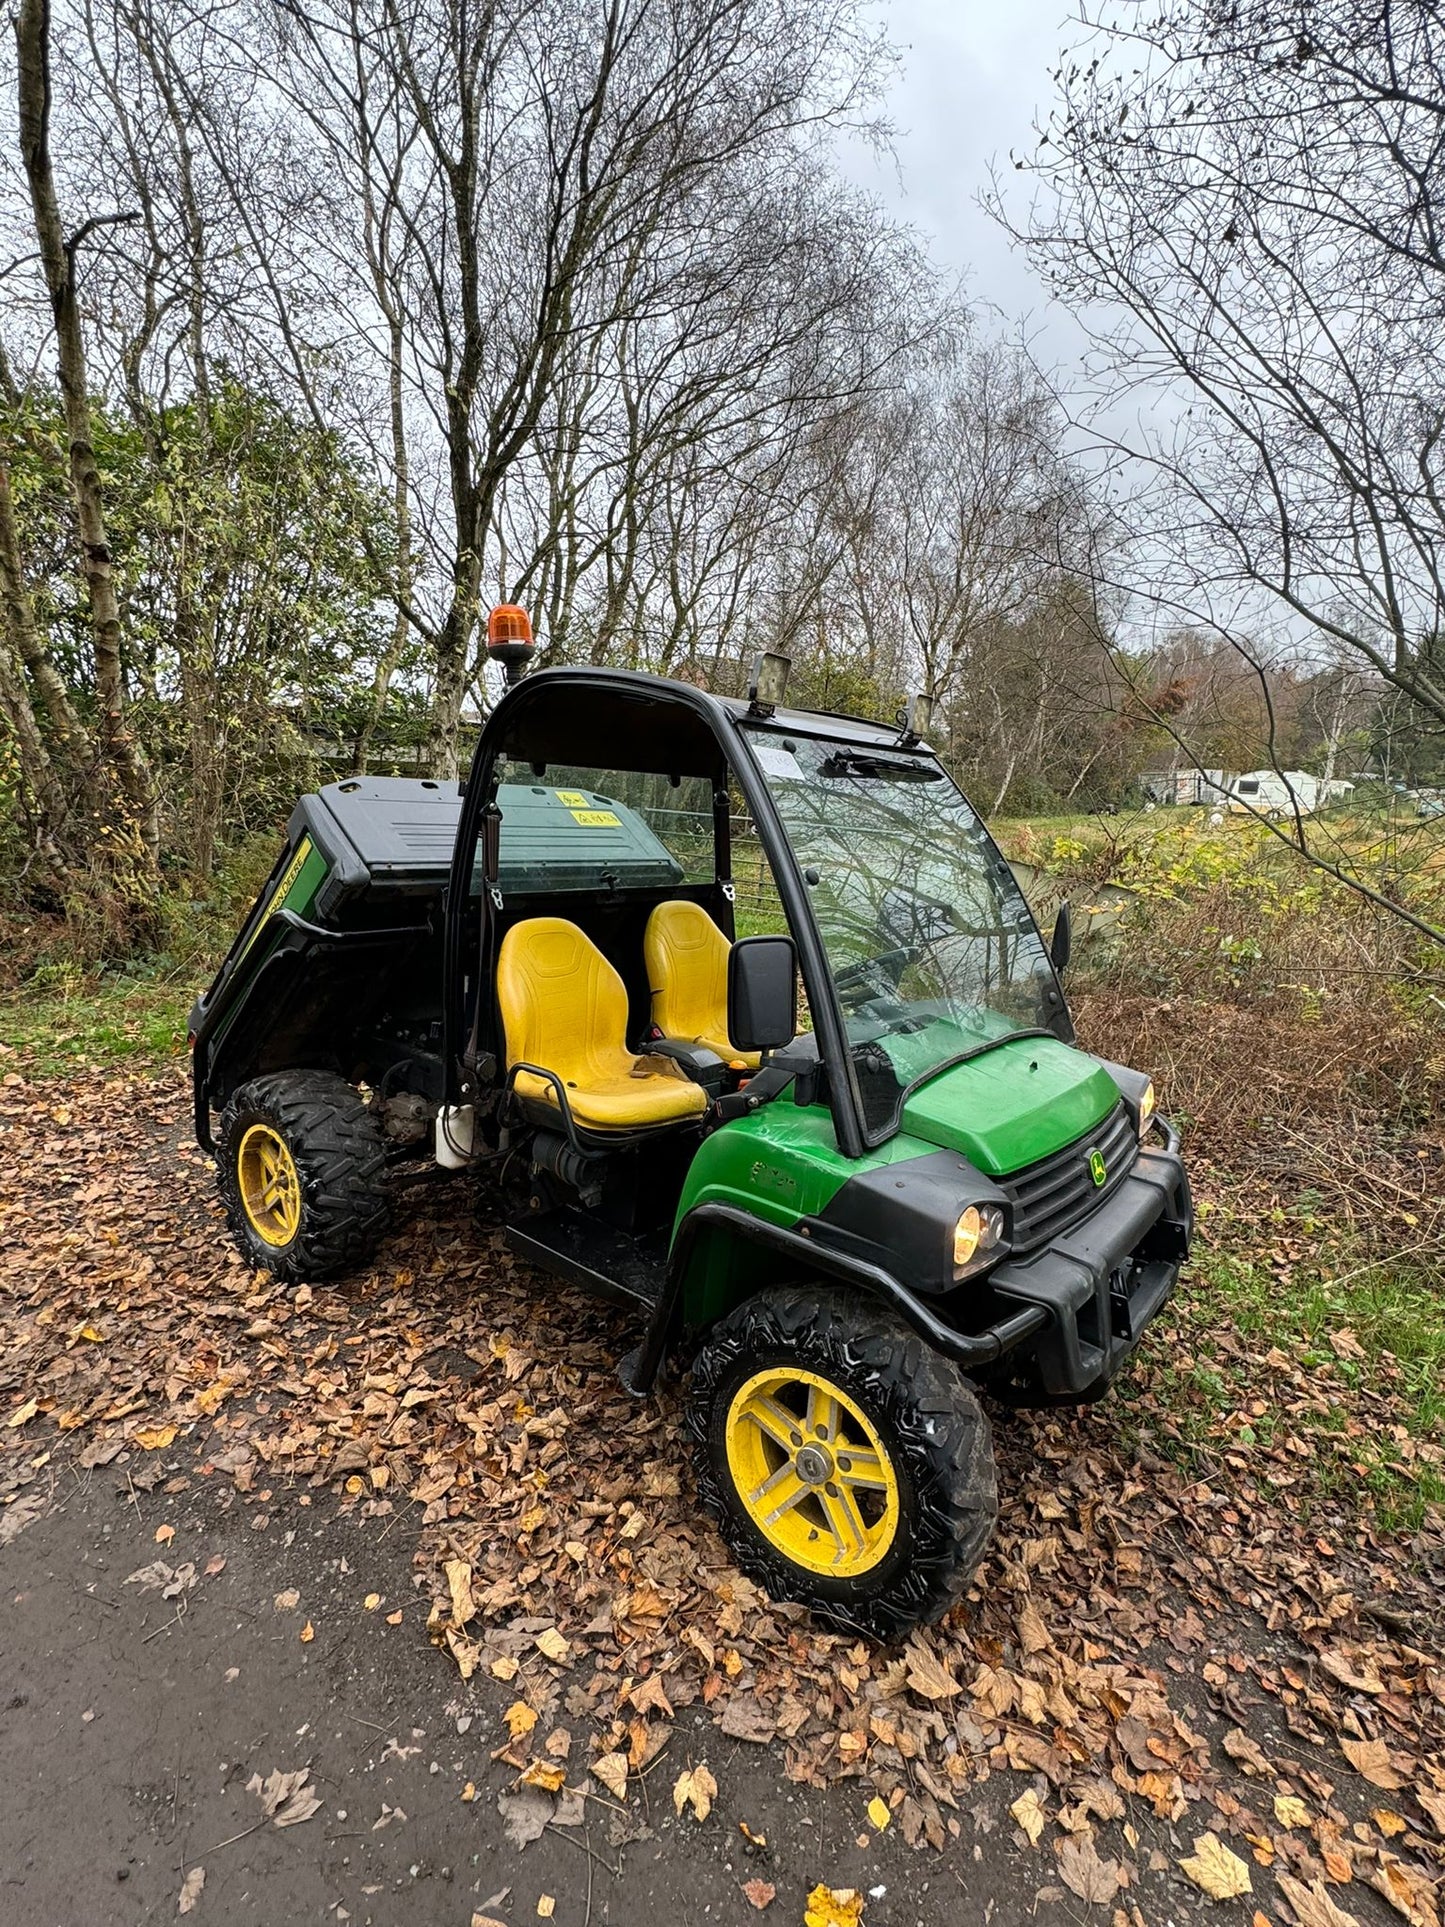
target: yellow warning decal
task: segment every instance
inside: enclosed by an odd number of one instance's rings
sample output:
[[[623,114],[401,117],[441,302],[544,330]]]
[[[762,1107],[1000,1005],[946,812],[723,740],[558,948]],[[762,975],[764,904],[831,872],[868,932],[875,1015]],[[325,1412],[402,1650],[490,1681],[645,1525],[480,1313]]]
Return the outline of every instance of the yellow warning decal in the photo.
[[[311,852],[312,846],[309,836],[303,835],[291,861],[280,880],[267,908],[267,914],[282,904],[305,864]]]
[[[621,827],[620,818],[611,811],[592,809],[573,809],[571,813],[575,821],[580,825],[586,827]]]
[[[238,964],[247,954],[274,912],[284,905],[285,900],[314,849],[309,835],[303,834],[291,860],[271,895],[236,960]]]
[[[579,791],[558,789],[554,793],[560,802],[573,810],[589,808],[589,800],[586,794]]]

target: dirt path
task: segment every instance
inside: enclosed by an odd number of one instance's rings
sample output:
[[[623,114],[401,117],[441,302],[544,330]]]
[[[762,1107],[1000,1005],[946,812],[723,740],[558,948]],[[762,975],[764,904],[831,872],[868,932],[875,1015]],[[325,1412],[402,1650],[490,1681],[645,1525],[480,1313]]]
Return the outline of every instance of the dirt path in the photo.
[[[1431,1537],[1387,1544],[1348,1508],[1307,1507],[1243,1445],[1203,1474],[1164,1454],[1171,1422],[1142,1359],[1140,1395],[1081,1414],[996,1415],[1006,1511],[973,1598],[943,1626],[890,1653],[827,1632],[748,1587],[692,1504],[672,1395],[637,1408],[615,1386],[626,1323],[510,1263],[460,1187],[420,1189],[377,1267],[344,1288],[285,1295],[243,1269],[224,1240],[174,1080],[0,1087],[0,1922],[173,1919],[189,1872],[204,1867],[196,1921],[532,1922],[549,1896],[560,1924],[801,1921],[817,1884],[862,1894],[864,1927],[949,1921],[1264,1919],[1306,1927],[1398,1919],[1435,1927],[1445,1807],[1445,1685]],[[251,1777],[306,1770],[292,1801],[321,1803],[294,1826],[268,1824]],[[673,1810],[680,1776],[705,1765],[718,1787],[705,1821]],[[1289,1362],[1258,1359],[1259,1390],[1281,1408],[1300,1391]],[[1389,1423],[1387,1391],[1349,1394],[1362,1423]]]

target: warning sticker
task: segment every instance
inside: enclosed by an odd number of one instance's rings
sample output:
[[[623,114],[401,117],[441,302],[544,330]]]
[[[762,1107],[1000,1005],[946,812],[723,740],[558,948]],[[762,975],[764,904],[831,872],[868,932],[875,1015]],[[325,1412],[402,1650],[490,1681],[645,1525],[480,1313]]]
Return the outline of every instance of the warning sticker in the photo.
[[[586,827],[621,827],[621,820],[615,813],[606,810],[573,808],[570,813],[579,825]]]
[[[589,800],[586,794],[580,791],[559,789],[554,792],[559,801],[571,809],[586,809],[589,805]]]

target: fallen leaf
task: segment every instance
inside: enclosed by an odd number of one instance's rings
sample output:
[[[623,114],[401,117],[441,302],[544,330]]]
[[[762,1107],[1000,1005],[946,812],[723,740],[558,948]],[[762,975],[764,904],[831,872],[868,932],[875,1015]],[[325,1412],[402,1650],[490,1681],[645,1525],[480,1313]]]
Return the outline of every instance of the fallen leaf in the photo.
[[[1309,1812],[1304,1802],[1294,1795],[1275,1794],[1273,1803],[1276,1819],[1287,1829],[1298,1829],[1308,1827],[1310,1820]]]
[[[47,1495],[37,1489],[22,1495],[0,1512],[0,1547],[9,1544],[23,1530],[43,1515],[47,1506]]]
[[[619,1800],[624,1797],[628,1776],[628,1762],[626,1756],[613,1751],[594,1761],[591,1771]]]
[[[814,1887],[808,1895],[805,1905],[804,1927],[859,1927],[863,1910],[863,1894],[855,1889],[836,1890],[821,1884]]]
[[[511,1655],[504,1655],[491,1662],[489,1669],[494,1677],[508,1683],[515,1678],[519,1669],[519,1662]]]
[[[470,1927],[507,1927],[507,1924],[499,1920],[495,1916],[478,1913],[472,1913]]]
[[[1253,1891],[1248,1865],[1228,1848],[1212,1831],[1195,1838],[1193,1855],[1180,1860],[1180,1868],[1199,1889],[1212,1899],[1221,1900],[1235,1898]]]
[[[175,1537],[175,1526],[168,1524],[163,1524],[156,1529],[153,1542],[165,1545],[171,1543]]]
[[[674,1709],[668,1698],[659,1675],[654,1674],[632,1689],[629,1697],[634,1710],[643,1714],[653,1710],[668,1719],[674,1718]]]
[[[293,1588],[279,1592],[274,1596],[273,1605],[274,1610],[278,1612],[285,1612],[294,1610],[299,1606],[300,1596],[299,1590]]]
[[[1031,1599],[1026,1599],[1019,1613],[1018,1626],[1021,1643],[1026,1654],[1034,1655],[1046,1650],[1053,1644],[1040,1613]]]
[[[949,1699],[959,1694],[962,1690],[956,1680],[926,1648],[914,1643],[909,1646],[907,1657],[907,1685],[920,1696],[933,1701]]]
[[[729,1700],[719,1722],[722,1732],[730,1737],[758,1744],[768,1744],[776,1737],[777,1723],[756,1700],[745,1696],[738,1696]]]
[[[1256,1741],[1242,1729],[1234,1728],[1226,1734],[1223,1743],[1225,1752],[1238,1762],[1247,1773],[1269,1774],[1271,1770],[1269,1762]]]
[[[374,1611],[382,1604],[382,1597],[379,1593],[373,1592],[365,1596],[363,1603],[364,1611]]]
[[[692,1806],[696,1820],[700,1823],[707,1819],[718,1791],[714,1776],[705,1764],[685,1771],[676,1780],[673,1790],[674,1810],[680,1818],[686,1806]]]
[[[12,1429],[22,1426],[35,1416],[38,1410],[38,1400],[32,1397],[24,1402],[11,1413],[5,1422],[7,1427]]]
[[[537,1905],[537,1917],[550,1920],[555,1914],[555,1900],[553,1896],[544,1893],[539,1899]]]
[[[505,1711],[504,1718],[511,1737],[514,1741],[529,1734],[537,1724],[538,1714],[523,1701],[517,1700]]]
[[[314,1640],[315,1632],[312,1622],[308,1619],[299,1633],[299,1639],[301,1643],[310,1643]]]
[[[502,1817],[507,1839],[519,1850],[541,1837],[553,1815],[553,1800],[549,1794],[535,1787],[525,1786],[516,1791],[504,1792],[498,1796],[498,1809]]]
[[[535,1643],[545,1657],[557,1663],[562,1663],[569,1659],[571,1651],[569,1643],[556,1628],[548,1628],[537,1636]]]
[[[198,1866],[188,1871],[184,1877],[178,1900],[178,1913],[184,1915],[193,1911],[205,1884],[205,1867]]]
[[[533,1761],[521,1775],[525,1784],[549,1793],[558,1793],[565,1784],[565,1767],[542,1761]]]
[[[1357,1917],[1339,1907],[1330,1894],[1323,1879],[1317,1879],[1307,1885],[1301,1880],[1282,1872],[1277,1875],[1277,1883],[1293,1913],[1298,1927],[1359,1927]]]
[[[1370,1877],[1370,1882],[1412,1927],[1440,1927],[1440,1917],[1435,1898],[1435,1883],[1426,1875],[1387,1853],[1381,1853],[1378,1864]]]
[[[245,1788],[260,1800],[265,1816],[279,1828],[285,1828],[308,1820],[320,1809],[322,1801],[307,1784],[309,1777],[309,1768],[302,1768],[289,1773],[273,1770],[263,1782],[259,1774],[253,1774]]]
[[[891,1813],[886,1803],[879,1796],[875,1796],[868,1802],[867,1815],[875,1830],[883,1832],[891,1822]]]
[[[459,1628],[464,1625],[475,1615],[476,1609],[471,1596],[472,1567],[468,1561],[460,1559],[450,1559],[445,1562],[444,1569],[449,1591],[453,1624]]]
[[[1415,1792],[1416,1799],[1432,1821],[1437,1831],[1445,1836],[1445,1792],[1433,1793],[1417,1785]],[[1380,1810],[1376,1810],[1375,1818],[1387,1832],[1396,1830],[1386,1826]],[[3,1519],[0,1519],[0,1537],[3,1537]],[[1390,1819],[1399,1818],[1391,1814]]]
[[[134,1435],[133,1442],[147,1451],[166,1450],[174,1441],[177,1435],[177,1428],[174,1424],[161,1427],[138,1430]],[[19,1422],[13,1418],[10,1423]]]
[[[1061,1837],[1053,1843],[1061,1878],[1078,1897],[1092,1904],[1103,1905],[1111,1902],[1126,1879],[1117,1860],[1100,1858],[1091,1833]]]
[[[754,1908],[759,1911],[765,1910],[777,1896],[774,1884],[755,1876],[742,1884],[742,1892]]]
[[[1384,1790],[1398,1790],[1407,1784],[1391,1763],[1385,1742],[1379,1739],[1360,1741],[1342,1739],[1340,1743],[1342,1752],[1356,1770],[1373,1785]]]
[[[1036,1846],[1047,1824],[1047,1813],[1034,1789],[1030,1786],[1010,1807],[1009,1811],[1032,1845]]]

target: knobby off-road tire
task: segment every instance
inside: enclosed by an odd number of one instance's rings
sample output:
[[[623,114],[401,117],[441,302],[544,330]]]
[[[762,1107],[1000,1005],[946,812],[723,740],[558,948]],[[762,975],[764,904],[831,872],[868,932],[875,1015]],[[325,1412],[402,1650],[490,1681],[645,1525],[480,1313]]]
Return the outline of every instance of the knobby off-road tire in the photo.
[[[229,1225],[245,1257],[287,1282],[320,1281],[359,1267],[375,1252],[389,1221],[385,1147],[381,1129],[356,1089],[336,1074],[312,1070],[277,1072],[237,1088],[226,1107],[220,1122],[218,1176]]]
[[[685,1421],[696,1447],[699,1492],[739,1567],[777,1599],[801,1602],[822,1618],[887,1642],[942,1616],[957,1599],[981,1560],[997,1516],[997,1486],[989,1421],[957,1366],[937,1354],[911,1329],[864,1294],[822,1286],[770,1289],[739,1306],[708,1333],[693,1366]],[[893,1493],[864,1493],[858,1510],[876,1518],[865,1545],[808,1525],[829,1515],[822,1493],[813,1491],[793,1509],[788,1548],[775,1542],[781,1526],[761,1523],[776,1496],[790,1497],[804,1448],[813,1443],[806,1393],[815,1380],[843,1395],[832,1407],[843,1433],[834,1443],[835,1467],[870,1468],[873,1456],[848,1444],[871,1435],[892,1473]],[[769,1438],[776,1404],[798,1416],[785,1441]],[[765,1460],[742,1434],[757,1399]],[[832,1546],[855,1547],[841,1577],[825,1568]],[[770,1471],[774,1490],[750,1504],[749,1482]],[[809,1479],[819,1479],[826,1468],[817,1457],[804,1467]],[[785,1469],[790,1445],[795,1451],[793,1475]]]

